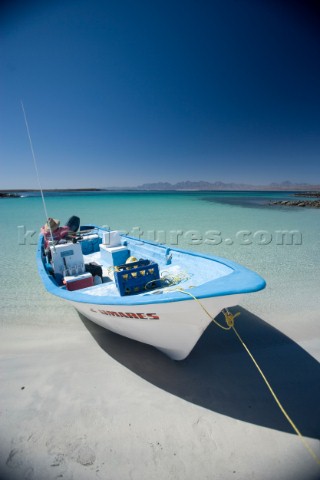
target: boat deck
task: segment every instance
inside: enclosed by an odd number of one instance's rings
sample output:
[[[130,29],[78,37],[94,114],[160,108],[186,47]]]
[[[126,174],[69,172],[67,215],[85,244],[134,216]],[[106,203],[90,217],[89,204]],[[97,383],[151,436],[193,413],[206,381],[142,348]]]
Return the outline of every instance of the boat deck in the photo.
[[[173,291],[178,287],[185,288],[190,288],[198,285],[204,281],[200,279],[201,275],[197,275],[193,272],[184,269],[178,265],[159,265],[159,271],[162,281],[166,279],[168,280],[168,285],[162,286],[159,281],[159,287],[155,289],[137,294],[141,296],[161,293]],[[95,296],[121,296],[115,282],[113,273],[114,267],[106,263],[101,257],[100,252],[95,252],[95,253],[84,255],[85,263],[95,262],[100,265],[101,265],[103,273],[103,283],[80,290],[84,293]]]
[[[199,257],[195,259],[193,255],[182,253],[176,250],[172,250],[159,244],[147,244],[140,240],[127,237],[123,243],[128,249],[131,256],[141,259],[149,260],[158,264],[160,276],[159,286],[153,289],[134,294],[134,296],[143,296],[173,292],[180,288],[186,289],[198,286],[231,273],[232,269],[220,263],[207,258]],[[101,239],[98,233],[92,233],[83,237],[82,243],[82,247],[84,263],[87,264],[94,262],[102,267],[103,277],[103,283],[78,290],[81,293],[98,297],[106,296],[119,297],[121,296],[114,280],[114,266],[107,262],[101,252],[99,247]],[[65,289],[65,286],[61,286],[60,289]]]

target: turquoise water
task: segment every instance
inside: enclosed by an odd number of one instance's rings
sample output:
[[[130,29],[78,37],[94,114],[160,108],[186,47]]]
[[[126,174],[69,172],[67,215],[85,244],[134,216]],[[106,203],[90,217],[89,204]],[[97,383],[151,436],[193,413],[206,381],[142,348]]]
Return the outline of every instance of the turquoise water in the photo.
[[[133,235],[161,242],[228,258],[243,264],[256,271],[267,280],[267,290],[246,297],[241,305],[266,320],[271,320],[276,323],[278,317],[298,316],[303,322],[306,316],[314,318],[318,317],[319,297],[320,211],[315,209],[291,208],[269,206],[268,202],[273,199],[289,197],[288,193],[241,192],[139,193],[99,193],[93,194],[84,193],[63,195],[59,194],[46,196],[46,202],[49,215],[60,219],[62,224],[72,215],[78,215],[83,223],[94,223],[129,232]],[[44,325],[48,322],[69,324],[76,314],[73,309],[60,300],[46,293],[38,277],[35,260],[36,244],[39,230],[45,219],[41,198],[37,195],[21,198],[0,200],[1,232],[0,236],[1,286],[1,322],[6,325],[11,323]],[[294,232],[289,235],[281,232]]]

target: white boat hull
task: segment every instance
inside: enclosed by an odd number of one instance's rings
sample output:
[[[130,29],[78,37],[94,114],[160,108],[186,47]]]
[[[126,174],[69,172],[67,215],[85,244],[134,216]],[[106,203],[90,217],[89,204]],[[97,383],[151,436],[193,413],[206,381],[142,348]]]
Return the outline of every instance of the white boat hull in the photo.
[[[104,241],[112,232],[101,227],[91,226],[82,226],[79,232],[84,232],[77,243],[60,244],[51,249],[52,263],[49,262],[44,248],[44,237],[40,235],[37,253],[38,270],[47,291],[65,300],[88,319],[111,331],[134,340],[154,346],[175,360],[182,360],[187,357],[211,321],[215,317],[225,308],[239,304],[243,295],[261,290],[265,287],[265,280],[254,272],[230,260],[195,252],[190,252],[146,241],[125,235],[117,235],[119,246],[107,248]],[[92,286],[92,278],[83,278],[74,271],[80,265],[81,269],[99,264],[103,272],[99,276],[104,281]],[[115,274],[115,267],[125,261],[122,255],[133,257],[148,262],[142,266],[136,266],[131,273],[125,272]],[[76,284],[68,284],[71,269]]]
[[[77,311],[93,322],[111,331],[134,340],[154,346],[174,360],[182,360],[187,357],[211,321],[209,317],[197,301],[190,297],[183,301],[164,303],[156,303],[148,305],[103,305],[84,303],[70,302]],[[223,308],[230,307],[238,304],[243,295],[240,294],[230,295],[201,299],[201,303],[208,311],[212,318],[216,317]]]

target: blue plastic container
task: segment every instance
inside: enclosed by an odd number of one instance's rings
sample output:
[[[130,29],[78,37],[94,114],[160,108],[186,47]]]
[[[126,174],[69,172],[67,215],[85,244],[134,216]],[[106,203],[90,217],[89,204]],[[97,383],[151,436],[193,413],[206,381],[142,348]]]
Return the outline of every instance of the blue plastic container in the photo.
[[[132,295],[151,290],[159,285],[158,279],[160,279],[158,263],[152,263],[148,260],[141,260],[136,262],[118,266],[114,273],[115,281],[118,289],[121,296]]]

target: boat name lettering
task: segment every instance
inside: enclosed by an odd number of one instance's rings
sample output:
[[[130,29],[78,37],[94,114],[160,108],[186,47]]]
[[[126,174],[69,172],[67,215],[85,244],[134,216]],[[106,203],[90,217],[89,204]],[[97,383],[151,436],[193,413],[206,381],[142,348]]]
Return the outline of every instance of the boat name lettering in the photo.
[[[144,319],[155,319],[153,320],[159,319],[159,316],[155,313],[143,313],[123,312],[118,312],[100,309],[96,310],[92,308],[90,310],[95,313],[100,313],[108,316],[119,317],[129,318]]]

